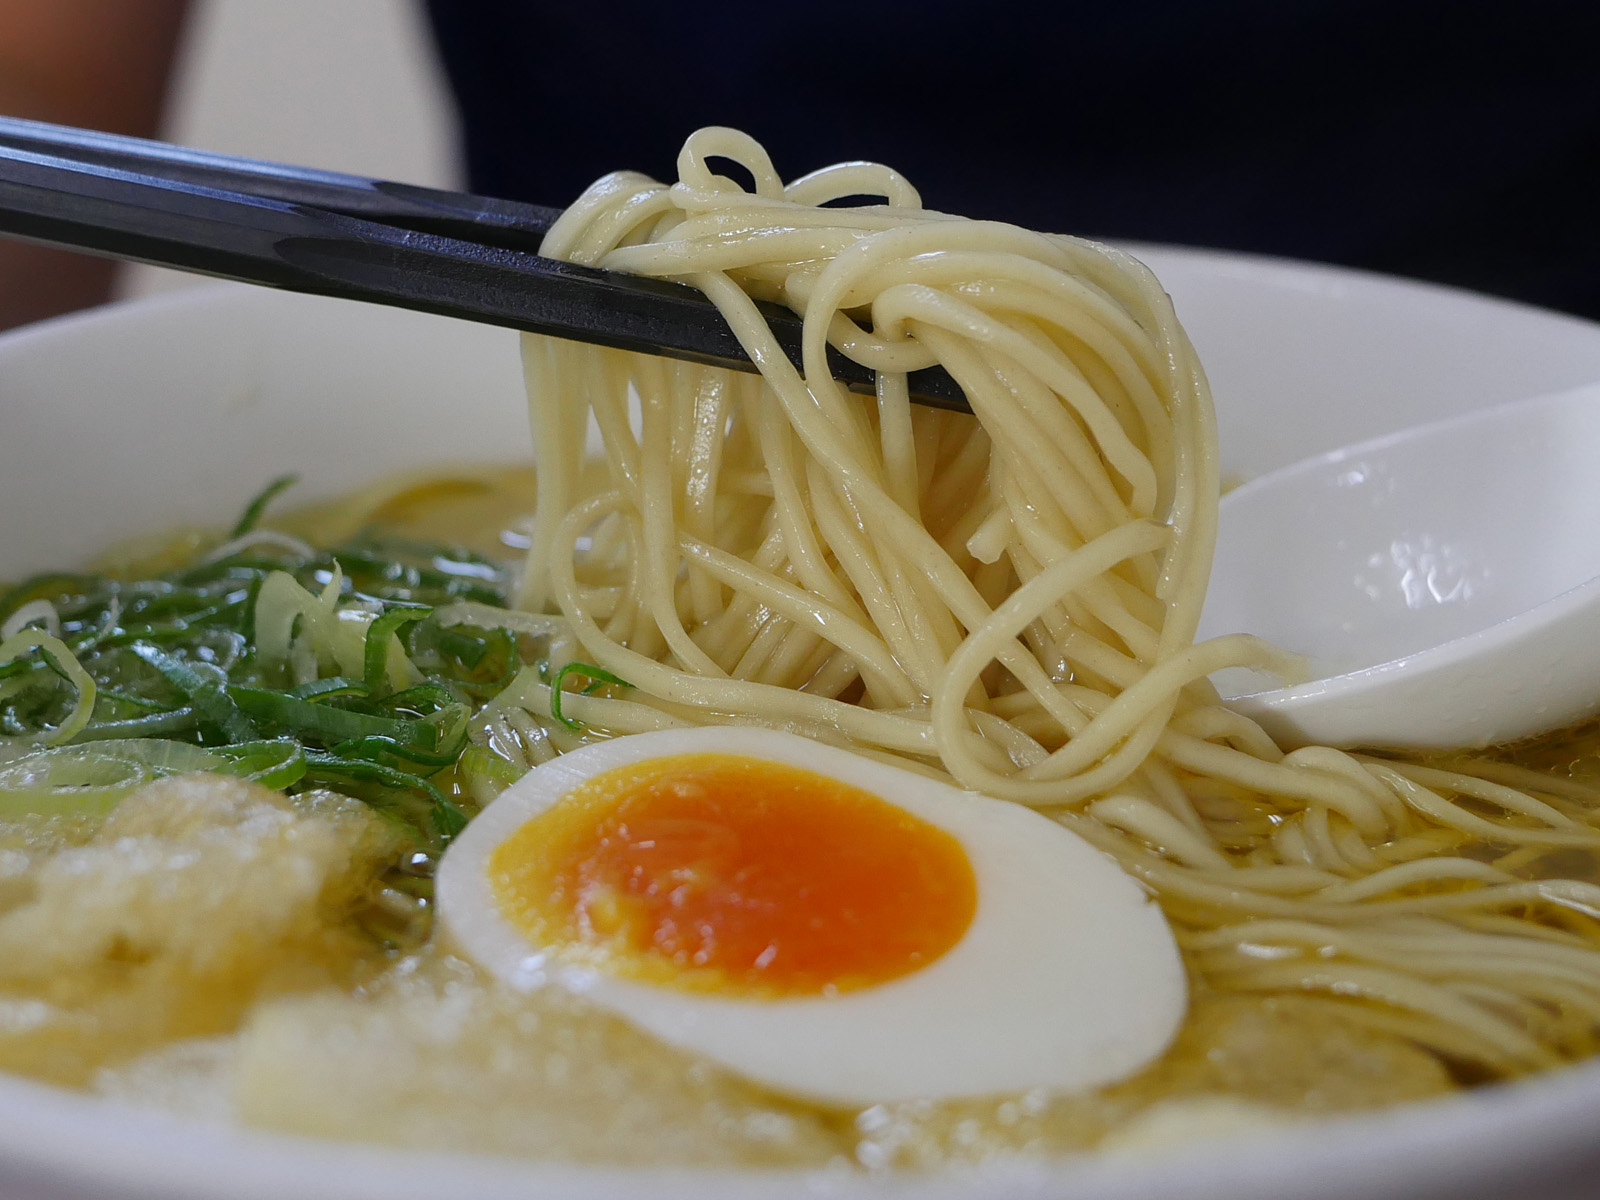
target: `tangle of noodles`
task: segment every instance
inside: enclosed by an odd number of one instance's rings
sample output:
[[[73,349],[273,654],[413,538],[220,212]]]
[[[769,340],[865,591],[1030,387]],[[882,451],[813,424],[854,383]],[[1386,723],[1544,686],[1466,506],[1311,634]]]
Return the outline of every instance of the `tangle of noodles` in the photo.
[[[1220,706],[1205,676],[1227,665],[1294,671],[1294,660],[1245,635],[1194,644],[1216,527],[1219,471],[1211,399],[1203,372],[1156,279],[1127,254],[1086,241],[925,211],[909,181],[882,165],[844,163],[784,184],[757,143],[730,129],[702,129],[683,147],[673,187],[627,172],[600,179],[551,229],[544,254],[694,284],[715,302],[763,373],[753,376],[529,336],[523,349],[535,432],[539,501],[521,606],[564,617],[570,632],[553,653],[594,663],[632,685],[564,696],[563,722],[552,719],[548,684],[528,670],[487,711],[480,740],[527,764],[592,738],[693,723],[756,723],[796,730],[1045,811],[1103,849],[1155,892],[1176,931],[1199,987],[1320,993],[1371,1026],[1412,1038],[1481,1075],[1510,1076],[1592,1053],[1600,1025],[1600,796],[1580,784],[1466,759],[1423,765],[1314,747],[1284,753],[1256,725]],[[940,363],[965,389],[975,417],[909,404],[906,372]],[[804,372],[778,349],[752,298],[778,300],[804,316]],[[877,371],[876,399],[847,393],[827,371],[827,345]],[[714,169],[714,159],[733,160],[754,178],[753,192]],[[605,444],[602,462],[584,462],[591,421]],[[869,207],[826,206],[847,197],[883,198]]]

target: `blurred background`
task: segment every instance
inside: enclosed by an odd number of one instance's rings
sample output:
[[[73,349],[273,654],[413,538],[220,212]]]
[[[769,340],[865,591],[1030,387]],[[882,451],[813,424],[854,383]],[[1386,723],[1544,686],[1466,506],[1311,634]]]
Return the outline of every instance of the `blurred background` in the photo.
[[[203,149],[449,188],[466,184],[456,143],[453,101],[429,35],[422,5],[405,0],[200,0],[179,45],[163,134],[168,140]],[[201,276],[135,264],[122,272],[115,294],[131,296],[205,283]]]
[[[671,179],[677,147],[700,124],[733,124],[756,135],[788,178],[843,158],[873,158],[905,170],[931,208],[1113,240],[1165,242],[1311,259],[1453,284],[1600,319],[1600,92],[1594,63],[1600,28],[1598,0],[1057,0],[1053,5],[985,0],[809,0],[801,7],[712,0],[667,7],[654,0],[582,5],[519,0],[0,0],[0,112],[167,139],[202,148],[560,206],[601,173],[622,166]],[[0,329],[115,295],[137,295],[192,282],[146,268],[124,271],[0,240]]]

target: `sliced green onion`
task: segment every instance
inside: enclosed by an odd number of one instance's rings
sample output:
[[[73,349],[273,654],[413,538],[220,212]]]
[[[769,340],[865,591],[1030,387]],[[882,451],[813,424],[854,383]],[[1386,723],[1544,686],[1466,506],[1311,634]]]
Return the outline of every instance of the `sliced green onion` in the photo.
[[[469,705],[457,703],[447,706],[425,718],[425,722],[436,726],[439,752],[449,752],[457,757],[467,742],[471,712]]]
[[[213,750],[159,739],[118,739],[86,745],[54,747],[0,764],[0,817],[104,815],[130,793],[159,778],[198,772],[227,774],[277,790],[291,786],[305,776],[307,765],[303,749],[293,740],[255,741]]]
[[[74,737],[74,744],[107,739],[144,738],[162,734],[185,733],[195,729],[198,724],[198,718],[193,707],[184,707],[129,719],[90,723]]]
[[[0,598],[0,619],[9,618],[21,607],[36,599],[51,599],[59,610],[61,600],[68,597],[78,597],[93,591],[97,582],[91,577],[62,573],[49,573],[36,576],[12,588]]]
[[[289,659],[297,621],[302,624],[301,637],[311,637],[314,644],[327,639],[319,636],[331,618],[328,608],[285,571],[277,570],[269,572],[258,588],[254,606],[254,636],[258,657],[264,666],[276,667]]]
[[[50,816],[99,816],[113,809],[123,798],[155,777],[139,762],[78,747],[58,747],[0,765],[0,818],[14,819],[31,815]]]
[[[462,752],[457,764],[457,771],[463,785],[480,807],[484,807],[526,773],[524,768],[482,746],[469,745]]]
[[[229,539],[236,539],[252,531],[260,521],[266,509],[275,498],[298,481],[298,475],[287,474],[271,481],[250,501],[230,532]]]
[[[429,681],[388,696],[383,703],[392,708],[421,712],[425,710],[436,712],[457,704],[459,700],[451,691],[440,683]]]
[[[290,690],[287,694],[293,698],[319,702],[339,698],[355,696],[364,697],[370,693],[366,683],[340,676],[335,676],[310,682]]]
[[[139,642],[130,647],[133,653],[155,669],[175,688],[185,695],[201,718],[217,727],[230,742],[252,741],[257,737],[257,731],[232,698],[224,684],[204,676],[192,666],[149,643]]]
[[[13,611],[0,625],[0,640],[6,639],[35,622],[42,622],[46,632],[57,638],[61,637],[61,619],[55,606],[50,600],[41,598],[26,602]]]
[[[429,777],[460,763],[473,711],[519,672],[519,636],[571,636],[564,620],[502,609],[510,579],[502,566],[462,549],[365,535],[333,555],[260,527],[258,521],[287,481],[276,481],[250,503],[228,540],[192,564],[142,581],[63,573],[39,577],[0,595],[0,718],[14,738],[0,738],[0,766],[10,772],[0,811],[102,811],[142,782],[187,769],[232,773],[280,788],[297,786],[317,756],[317,778],[342,780],[352,792],[446,839],[465,819]],[[488,761],[470,775],[483,793],[495,769]],[[455,619],[422,621],[442,604]],[[76,691],[76,701],[59,687],[58,676]],[[55,749],[71,755],[38,759]]]
[[[624,687],[632,687],[629,683],[608,671],[595,665],[579,662],[570,662],[559,669],[549,683],[551,715],[558,722],[575,732],[581,729],[581,723],[564,716],[561,710],[561,698],[563,694],[563,682],[568,675],[580,675],[591,680],[591,685],[583,691],[588,694],[601,684],[611,684]]]
[[[51,654],[47,646],[39,646],[40,657],[45,667],[63,681],[71,683],[72,678],[65,666]],[[75,654],[71,657],[76,658]]]
[[[64,759],[74,756],[89,758],[113,758],[137,763],[154,775],[171,775],[216,769],[222,761],[218,751],[185,743],[159,739],[124,739],[87,746],[58,747],[43,753],[37,757],[56,757]]]
[[[471,709],[463,703],[453,705],[415,723],[432,727],[435,746],[427,747],[415,740],[407,741],[380,735],[362,737],[339,743],[331,747],[331,753],[371,761],[404,761],[435,768],[450,766],[455,763],[466,746]]]
[[[439,628],[434,635],[434,643],[437,649],[453,657],[469,669],[475,669],[489,652],[489,645],[486,639],[456,632],[448,628]]]
[[[467,816],[431,782],[419,776],[375,762],[342,758],[331,754],[307,753],[307,778],[325,782],[375,782],[391,788],[417,790],[427,795],[432,803],[430,817],[434,832],[440,841],[447,841],[461,831],[467,823]]]
[[[226,760],[226,765],[213,770],[240,777],[274,790],[282,790],[296,784],[305,776],[308,765],[304,748],[294,739],[275,739],[243,743],[216,748],[214,753]]]
[[[263,529],[255,529],[232,537],[207,553],[199,562],[203,566],[234,558],[246,550],[265,545],[275,547],[300,560],[313,558],[316,554],[315,549],[302,540],[278,531]]]
[[[384,690],[390,673],[388,669],[391,638],[406,625],[426,619],[434,612],[431,608],[419,606],[394,608],[373,620],[367,628],[364,649],[364,681],[370,693],[378,693]]]
[[[0,643],[0,665],[8,663],[37,648],[46,662],[76,689],[78,699],[73,709],[60,725],[39,740],[54,745],[69,740],[87,725],[93,713],[97,685],[72,652],[63,642],[44,631],[30,627],[22,629]]]
[[[183,743],[146,739],[107,741],[87,746],[59,746],[37,752],[0,767],[0,815],[82,816],[104,814],[135,789],[164,775],[222,769],[227,761],[209,751]]]
[[[406,744],[432,750],[437,743],[437,730],[423,721],[374,716],[308,700],[300,700],[284,693],[263,689],[236,686],[229,688],[229,695],[239,708],[257,720],[269,722],[332,743],[371,736],[392,738]]]
[[[370,736],[338,743],[330,748],[329,753],[337,757],[379,763],[404,769],[403,762],[435,769],[452,765],[460,753],[438,753],[428,752],[392,738],[376,736]]]
[[[160,712],[168,712],[178,707],[178,705],[131,693],[123,690],[101,686],[97,693],[97,699],[108,703],[124,705],[145,711]]]

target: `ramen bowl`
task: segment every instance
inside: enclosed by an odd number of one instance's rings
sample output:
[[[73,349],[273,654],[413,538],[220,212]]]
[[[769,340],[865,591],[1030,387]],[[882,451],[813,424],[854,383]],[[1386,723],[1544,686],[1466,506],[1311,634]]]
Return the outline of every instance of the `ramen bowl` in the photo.
[[[186,524],[223,525],[266,480],[296,471],[303,500],[341,493],[396,469],[523,459],[529,438],[514,334],[436,318],[221,284],[51,322],[0,339],[0,579],[80,563],[113,542]],[[936,1175],[867,1176],[846,1167],[803,1173],[592,1168],[453,1154],[443,1145],[399,1150],[283,1136],[137,1109],[16,1079],[0,1078],[0,1195],[17,1200],[85,1198],[359,1200],[429,1192],[457,1197],[700,1198],[897,1197],[1281,1200],[1563,1199],[1591,1195],[1600,1172],[1600,1062],[1440,1101],[1250,1134],[1213,1134],[1152,1150],[1038,1162],[1008,1162]],[[1244,479],[1317,452],[1458,412],[1600,380],[1600,326],[1454,291],[1327,268],[1148,246],[1137,250],[1165,281],[1209,371],[1217,397],[1225,474]]]

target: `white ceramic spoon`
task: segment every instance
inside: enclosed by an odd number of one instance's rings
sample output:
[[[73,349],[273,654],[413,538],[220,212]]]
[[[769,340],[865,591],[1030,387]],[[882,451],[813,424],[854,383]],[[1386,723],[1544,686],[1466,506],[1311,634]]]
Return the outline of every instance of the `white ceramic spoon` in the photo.
[[[1600,714],[1600,390],[1600,385],[1490,408],[1304,460],[1251,481],[1222,498],[1217,557],[1201,625],[1201,637],[1246,630],[1308,657],[1313,680],[1290,688],[1251,672],[1221,672],[1213,679],[1232,708],[1254,717],[1281,743],[1414,748],[1480,746],[1511,740]]]

